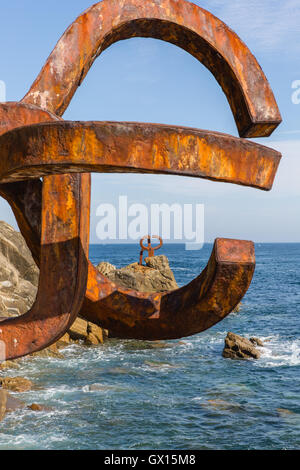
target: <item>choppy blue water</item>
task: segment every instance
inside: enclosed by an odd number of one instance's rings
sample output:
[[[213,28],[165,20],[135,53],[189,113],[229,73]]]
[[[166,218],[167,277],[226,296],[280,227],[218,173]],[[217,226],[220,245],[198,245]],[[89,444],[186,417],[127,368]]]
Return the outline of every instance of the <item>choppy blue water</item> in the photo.
[[[300,244],[263,244],[256,246],[257,267],[253,282],[245,298],[240,312],[232,314],[218,325],[206,332],[179,342],[168,342],[166,349],[150,349],[148,343],[133,341],[110,341],[104,347],[92,348],[71,345],[65,352],[66,360],[36,358],[24,361],[22,369],[9,371],[9,375],[22,375],[31,379],[38,385],[38,389],[18,396],[28,403],[43,403],[53,408],[51,412],[39,413],[24,411],[9,415],[0,425],[0,449],[199,449],[294,449],[300,446]],[[198,252],[186,252],[182,245],[164,247],[179,284],[185,284],[200,273],[209,258],[211,245]],[[268,340],[261,359],[257,361],[234,361],[222,358],[224,339],[229,330],[247,336],[254,335]],[[120,266],[138,260],[137,246],[91,246],[91,259],[95,263],[105,260]],[[89,391],[92,384],[98,384],[95,391]]]

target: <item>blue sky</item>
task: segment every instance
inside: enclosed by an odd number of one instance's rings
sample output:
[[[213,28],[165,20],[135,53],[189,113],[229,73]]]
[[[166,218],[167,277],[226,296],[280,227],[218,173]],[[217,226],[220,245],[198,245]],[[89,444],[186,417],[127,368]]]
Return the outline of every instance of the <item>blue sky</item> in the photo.
[[[128,195],[129,203],[192,203],[205,204],[205,241],[210,242],[218,236],[253,240],[257,242],[300,242],[300,106],[292,103],[292,83],[300,78],[300,0],[195,0],[196,4],[212,12],[230,26],[246,43],[258,60],[271,84],[283,117],[283,123],[269,139],[260,139],[264,144],[277,149],[284,154],[272,192],[262,192],[254,189],[196,179],[148,175],[93,175],[91,231],[91,241],[96,242],[96,208],[100,203],[117,202],[119,195]],[[214,78],[198,61],[177,47],[160,41],[148,39],[133,39],[117,43],[104,52],[96,62],[78,91],[64,117],[73,120],[122,120],[174,124],[214,130],[237,135],[235,124],[226,99]],[[92,0],[9,0],[2,0],[0,37],[1,45],[0,79],[7,83],[7,101],[16,101],[22,98],[38,74],[46,59],[63,32],[78,15],[92,4]],[[4,201],[0,201],[0,218],[15,225],[11,210]]]

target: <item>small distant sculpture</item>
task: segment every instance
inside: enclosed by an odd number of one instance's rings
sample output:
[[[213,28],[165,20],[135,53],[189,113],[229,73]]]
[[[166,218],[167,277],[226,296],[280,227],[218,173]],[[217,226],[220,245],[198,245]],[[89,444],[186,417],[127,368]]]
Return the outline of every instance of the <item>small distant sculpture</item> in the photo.
[[[144,251],[148,251],[148,258],[154,257],[155,255],[155,251],[159,250],[163,245],[163,241],[161,237],[156,235],[150,236],[151,235],[146,235],[141,239],[140,243],[141,249],[139,263],[141,265],[143,265],[143,261]],[[153,246],[152,247],[151,240],[152,239],[158,239],[159,241],[159,245]],[[144,241],[147,240],[148,244],[147,246],[144,246]]]

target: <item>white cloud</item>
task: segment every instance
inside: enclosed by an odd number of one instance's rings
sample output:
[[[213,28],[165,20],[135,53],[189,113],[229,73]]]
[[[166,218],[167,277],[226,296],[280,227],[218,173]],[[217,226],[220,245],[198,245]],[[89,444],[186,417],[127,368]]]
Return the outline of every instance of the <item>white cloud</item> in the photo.
[[[300,50],[300,42],[295,39],[300,37],[300,4],[299,0],[203,0],[194,0],[194,3],[210,11],[217,16],[232,28],[248,45],[255,44],[259,46],[262,51],[281,53],[294,53]]]

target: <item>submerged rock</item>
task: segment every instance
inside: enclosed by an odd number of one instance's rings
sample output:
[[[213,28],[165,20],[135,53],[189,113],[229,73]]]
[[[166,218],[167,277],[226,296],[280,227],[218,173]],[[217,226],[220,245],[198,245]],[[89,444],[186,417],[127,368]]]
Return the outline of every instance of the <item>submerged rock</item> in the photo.
[[[223,358],[240,359],[260,359],[261,353],[255,348],[254,344],[258,345],[257,341],[253,342],[243,337],[233,333],[229,332],[225,340],[225,347],[223,351]],[[263,343],[259,340],[261,344]],[[258,338],[255,339],[258,340]]]
[[[27,407],[28,409],[32,411],[39,412],[51,411],[53,410],[49,407],[42,405],[40,405],[35,403]]]
[[[146,266],[142,266],[137,263],[134,263],[121,269],[118,269],[114,266],[107,263],[100,263],[97,267],[98,271],[116,284],[122,287],[132,289],[141,292],[147,292],[151,293],[168,291],[173,290],[178,288],[173,272],[170,268],[168,258],[163,255],[145,259]]]
[[[214,400],[207,400],[207,402],[201,404],[202,407],[206,408],[210,408],[223,411],[241,411],[242,407],[240,404],[236,403],[227,402],[227,401],[220,399],[216,399]]]

